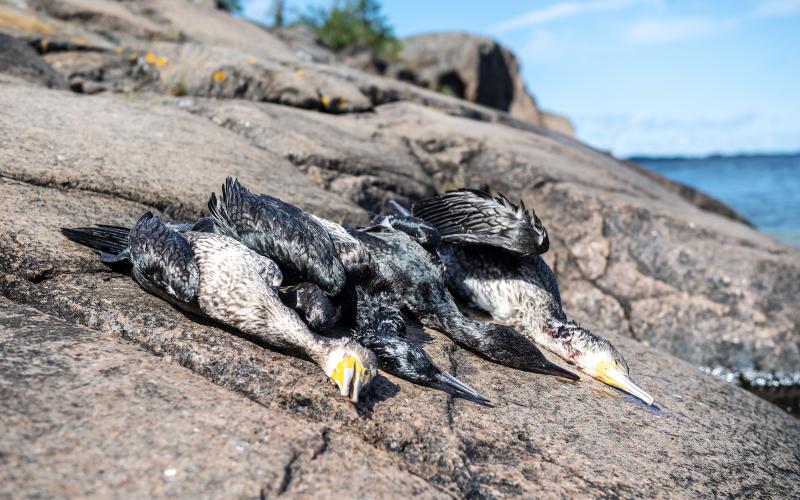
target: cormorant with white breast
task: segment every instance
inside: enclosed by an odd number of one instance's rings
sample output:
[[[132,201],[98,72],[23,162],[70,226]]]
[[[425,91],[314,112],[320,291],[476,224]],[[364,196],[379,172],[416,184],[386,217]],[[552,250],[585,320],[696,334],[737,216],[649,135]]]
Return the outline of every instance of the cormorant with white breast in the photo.
[[[392,286],[377,273],[369,251],[341,225],[314,215],[272,196],[252,193],[230,176],[222,187],[221,196],[211,195],[208,205],[216,232],[236,239],[252,250],[275,261],[295,285],[281,290],[282,298],[314,325],[313,318],[322,318],[316,322],[319,327],[332,326],[336,319],[330,311],[336,311],[328,297],[341,304],[348,319],[356,324],[355,338],[377,355],[381,369],[412,382],[425,385],[442,385],[475,399],[486,401],[478,392],[440,369],[421,348],[404,338],[405,321],[400,308],[401,301],[392,290]]]
[[[132,265],[132,277],[143,288],[188,312],[205,316],[250,335],[273,347],[301,352],[315,362],[338,387],[341,394],[356,403],[362,391],[376,375],[376,362],[371,352],[350,339],[332,339],[320,336],[310,331],[296,313],[281,302],[275,290],[282,282],[281,271],[273,261],[254,252],[233,239],[213,233],[191,231],[180,232],[176,229],[192,229],[185,225],[171,227],[148,212],[129,230],[112,226],[97,226],[92,228],[62,229],[63,233],[72,240],[101,252],[101,260],[107,263],[129,261]]]
[[[415,217],[392,216],[376,216],[373,226],[350,232],[367,247],[380,272],[390,280],[408,309],[423,325],[443,332],[461,346],[506,366],[532,372],[559,376],[574,380],[579,379],[576,375],[548,361],[535,345],[511,327],[472,320],[462,314],[446,286],[439,261],[434,252],[440,240],[436,228]]]
[[[631,380],[627,363],[611,343],[568,319],[563,309],[557,282],[553,271],[539,255],[548,249],[549,243],[546,231],[535,213],[530,214],[522,204],[516,206],[501,195],[496,198],[485,192],[461,188],[413,204],[413,214],[438,228],[443,244],[437,249],[444,265],[448,286],[465,300],[490,313],[494,319],[512,325],[540,345],[545,347],[594,378],[632,394],[650,405],[654,399]]]

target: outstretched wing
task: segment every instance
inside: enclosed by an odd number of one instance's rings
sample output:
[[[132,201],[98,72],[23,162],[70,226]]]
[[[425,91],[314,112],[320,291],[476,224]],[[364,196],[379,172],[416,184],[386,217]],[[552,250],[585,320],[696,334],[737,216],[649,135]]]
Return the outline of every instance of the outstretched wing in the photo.
[[[413,206],[413,214],[438,228],[443,243],[492,246],[519,255],[542,254],[549,248],[549,241],[546,230],[533,212],[529,212],[521,202],[519,207],[513,204],[500,193],[496,198],[485,192],[469,189],[459,189],[434,197],[418,201]]]
[[[236,180],[229,177],[223,187],[221,196],[211,195],[208,206],[215,225],[215,232],[232,237],[257,253],[274,261],[282,268],[288,281],[299,282],[310,281],[318,285],[331,296],[339,294],[345,282],[345,269],[329,232],[320,222],[301,209],[272,196],[253,194]]]
[[[199,275],[189,242],[183,235],[169,228],[162,220],[148,212],[142,216],[130,231],[128,239],[130,250],[130,259],[133,264],[133,277],[143,288],[181,306],[191,303],[195,300],[197,294]]]

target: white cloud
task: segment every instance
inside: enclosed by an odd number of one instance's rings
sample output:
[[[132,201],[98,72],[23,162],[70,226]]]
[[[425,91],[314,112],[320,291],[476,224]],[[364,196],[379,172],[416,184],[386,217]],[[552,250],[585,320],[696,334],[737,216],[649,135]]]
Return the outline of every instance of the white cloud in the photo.
[[[764,0],[752,11],[752,16],[758,18],[765,18],[785,16],[796,14],[800,14],[800,0]]]
[[[520,29],[544,24],[589,13],[619,10],[633,5],[653,2],[644,0],[594,0],[581,2],[573,1],[559,2],[543,8],[532,10],[519,16],[491,25],[489,31],[495,33],[504,33]]]
[[[772,116],[766,116],[753,112],[742,112],[725,115],[703,115],[685,116],[644,113],[628,114],[623,113],[592,115],[577,115],[573,117],[580,138],[597,147],[612,151],[615,155],[623,157],[637,154],[670,155],[680,154],[701,155],[718,152],[733,153],[745,151],[797,150],[796,128]]]
[[[558,58],[563,53],[564,45],[563,41],[559,41],[553,32],[545,29],[537,29],[522,47],[519,53],[526,63],[548,62]]]
[[[711,36],[728,31],[737,27],[740,21],[734,19],[722,20],[714,20],[703,18],[680,18],[678,19],[646,20],[637,21],[628,28],[626,35],[627,40],[635,44],[655,44],[677,42]]]

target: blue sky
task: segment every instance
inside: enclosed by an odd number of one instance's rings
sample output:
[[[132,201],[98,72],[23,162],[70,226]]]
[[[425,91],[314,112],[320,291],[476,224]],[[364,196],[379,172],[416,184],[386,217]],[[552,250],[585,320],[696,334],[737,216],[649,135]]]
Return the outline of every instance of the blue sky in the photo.
[[[525,81],[542,108],[571,117],[582,140],[620,156],[639,154],[659,155],[791,151],[800,151],[800,0],[733,0],[708,2],[655,0],[459,1],[383,0],[383,10],[399,36],[442,31],[466,31],[490,36],[512,49],[521,62]],[[244,0],[246,17],[264,20],[271,0]],[[286,0],[288,9],[304,10],[308,5],[330,5],[331,1]]]

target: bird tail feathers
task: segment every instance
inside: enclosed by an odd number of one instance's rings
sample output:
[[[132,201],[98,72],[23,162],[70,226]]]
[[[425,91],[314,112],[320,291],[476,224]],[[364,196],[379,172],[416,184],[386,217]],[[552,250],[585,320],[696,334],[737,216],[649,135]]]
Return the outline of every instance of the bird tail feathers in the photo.
[[[93,227],[71,228],[62,228],[61,232],[70,240],[90,248],[100,253],[101,259],[105,262],[115,262],[125,257],[128,246],[129,229],[121,226],[105,225],[97,225]]]

